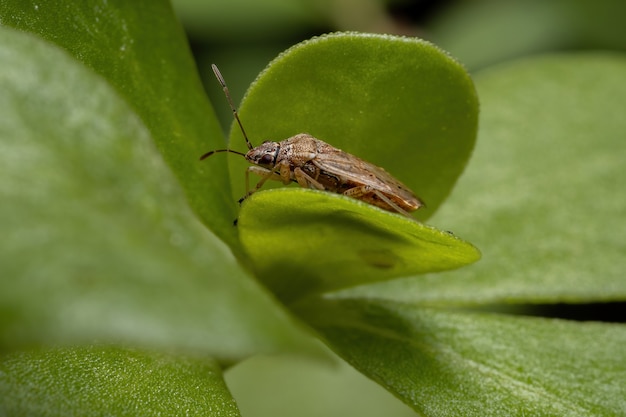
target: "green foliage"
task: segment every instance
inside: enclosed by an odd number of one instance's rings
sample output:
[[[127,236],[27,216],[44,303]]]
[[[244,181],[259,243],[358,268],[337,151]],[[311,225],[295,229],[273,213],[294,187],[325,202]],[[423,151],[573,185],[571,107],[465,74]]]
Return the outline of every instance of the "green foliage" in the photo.
[[[527,414],[536,415],[621,415],[624,410],[623,387],[626,329],[599,323],[576,323],[559,320],[534,319],[490,314],[462,313],[403,304],[392,301],[348,300],[330,300],[321,314],[318,304],[314,305],[315,326],[338,352],[358,369],[372,377],[422,414],[431,416],[514,416]],[[388,358],[382,364],[378,358]]]
[[[302,306],[302,313],[348,361],[426,415],[623,415],[626,406],[623,390],[626,367],[625,328],[619,324],[600,324],[455,312],[451,307],[476,306],[531,312],[534,303],[589,303],[626,298],[626,282],[623,278],[626,227],[624,217],[626,169],[622,157],[626,151],[622,137],[626,122],[622,116],[626,88],[618,81],[626,70],[626,59],[619,56],[586,54],[538,58],[496,68],[477,76],[482,112],[480,137],[472,162],[458,185],[458,190],[431,222],[449,225],[460,233],[473,235],[484,254],[482,261],[460,270],[344,290],[326,298],[326,308]],[[382,366],[371,358],[391,358]],[[433,404],[424,399],[437,397]]]
[[[221,242],[202,227],[186,205],[184,196],[159,155],[145,127],[108,84],[61,51],[35,37],[0,27],[1,94],[0,145],[1,198],[0,213],[3,235],[0,245],[2,272],[0,339],[4,347],[38,343],[82,343],[101,340],[208,352],[223,360],[234,360],[258,351],[259,347],[271,351],[301,344],[297,331],[286,316],[245,273]],[[244,302],[249,308],[238,308]]]
[[[288,190],[276,189],[252,195],[246,203],[238,224],[242,242],[252,260],[259,278],[281,298],[285,301],[291,301],[306,294],[324,292],[366,283],[387,280],[399,277],[457,268],[476,261],[481,256],[477,249],[453,235],[386,211],[374,209],[369,205],[343,196],[300,189]]]
[[[182,414],[213,415],[217,409],[221,416],[240,416],[238,410],[223,381],[220,368],[215,362],[205,359],[193,359],[137,350],[93,346],[89,347],[40,351],[26,351],[6,355],[0,363],[0,396],[2,400],[0,411],[3,415],[20,415],[53,416],[67,415],[94,416],[108,415],[123,416],[150,415],[167,416],[178,416]]]
[[[624,263],[626,224],[623,220],[626,197],[622,186],[626,181],[626,167],[623,162],[626,146],[622,138],[626,123],[621,111],[626,103],[626,88],[620,80],[626,67],[626,60],[620,55],[590,53],[535,58],[501,66],[477,75],[477,83],[481,96],[481,116],[479,140],[470,165],[461,179],[454,194],[431,221],[435,225],[449,227],[462,236],[470,236],[483,253],[481,262],[454,272],[423,276],[372,287],[365,293],[423,303],[454,303],[459,304],[592,302],[625,299],[626,281],[620,278]]]
[[[339,148],[384,167],[418,193],[428,206],[418,211],[416,217],[424,219],[432,215],[447,196],[464,167],[474,144],[477,120],[477,101],[473,85],[461,66],[432,45],[418,40],[358,34],[338,34],[314,39],[291,48],[272,62],[251,87],[240,110],[240,116],[255,145],[266,139],[280,140],[304,131]],[[294,189],[273,193],[264,193],[243,203],[239,225],[241,239],[259,277],[283,298],[292,298],[310,292],[321,292],[363,283],[459,267],[477,260],[480,254],[473,247],[450,235],[381,211],[356,201],[309,190]],[[243,174],[246,168],[243,158],[230,159],[233,200],[245,193]],[[237,127],[230,131],[233,148],[243,150],[244,138]],[[269,253],[267,247],[277,247]]]
[[[199,169],[194,162],[208,148],[224,146],[221,131],[203,91],[181,27],[173,17],[170,5],[165,1],[117,2],[102,6],[90,2],[66,1],[61,5],[52,1],[43,1],[35,5],[24,2],[4,0],[2,4],[2,24],[31,32],[57,45],[105,79],[128,104],[149,130],[152,139],[184,189],[191,206],[219,237],[237,250],[236,232],[220,216],[231,217],[226,213],[236,209],[227,192],[208,194],[206,190],[221,190],[221,172],[224,162],[217,162]]]
[[[255,146],[264,140],[280,140],[304,131],[345,151],[385,168],[416,192],[426,203],[426,208],[420,210],[415,217],[424,220],[431,216],[447,196],[464,167],[474,146],[477,126],[478,102],[473,84],[463,67],[432,44],[416,39],[345,33],[316,38],[293,47],[275,59],[251,86],[240,109],[240,117]],[[243,165],[232,163],[231,168],[231,181],[235,199],[243,194]],[[245,149],[239,129],[232,129],[230,138],[233,149]]]
[[[626,358],[623,347],[626,342],[626,328],[599,323],[575,323],[562,320],[537,319],[426,308],[418,305],[398,302],[328,297],[322,310],[317,302],[309,312],[303,307],[303,313],[322,334],[339,354],[361,371],[386,387],[414,409],[427,416],[453,416],[582,415],[605,416],[620,415],[624,412],[623,382]]]
[[[341,196],[295,188],[260,191],[237,209],[235,201],[243,194],[243,163],[231,154],[198,161],[204,151],[224,147],[223,137],[199,82],[182,33],[168,5],[161,1],[37,3],[3,0],[0,6],[0,223],[0,399],[0,414],[137,414],[201,414],[238,415],[220,374],[220,367],[260,352],[313,352],[313,340],[301,329],[304,322],[350,364],[424,415],[615,415],[624,413],[624,326],[469,312],[458,307],[624,299],[624,216],[623,111],[625,60],[621,57],[600,55],[564,56],[531,60],[492,70],[477,77],[483,112],[478,147],[454,194],[450,193],[470,157],[477,130],[477,96],[463,67],[429,43],[410,39],[349,33],[326,36],[295,46],[273,61],[252,86],[241,106],[241,117],[254,145],[265,139],[279,140],[303,131],[384,167],[416,191],[428,204],[418,217],[455,235]],[[471,237],[486,255],[480,263],[454,271],[430,274],[472,263],[480,256],[476,248],[455,236]],[[233,128],[230,143],[243,150],[241,133]],[[250,277],[253,273],[274,293],[270,294]],[[289,302],[287,309],[274,296]]]

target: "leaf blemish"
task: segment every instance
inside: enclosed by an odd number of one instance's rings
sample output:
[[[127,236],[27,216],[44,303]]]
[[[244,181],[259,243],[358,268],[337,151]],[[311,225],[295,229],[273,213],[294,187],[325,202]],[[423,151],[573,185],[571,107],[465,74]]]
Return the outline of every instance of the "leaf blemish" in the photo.
[[[394,267],[399,264],[400,258],[391,251],[387,249],[364,249],[359,251],[358,250],[358,255],[362,258],[365,263],[375,268],[380,269],[390,269]]]

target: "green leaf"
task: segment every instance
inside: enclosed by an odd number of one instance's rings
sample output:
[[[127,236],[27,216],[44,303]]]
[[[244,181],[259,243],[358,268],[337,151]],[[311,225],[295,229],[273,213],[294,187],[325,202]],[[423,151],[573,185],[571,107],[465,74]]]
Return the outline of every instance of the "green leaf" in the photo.
[[[470,165],[461,179],[455,192],[432,222],[436,226],[447,227],[477,244],[483,253],[481,262],[451,273],[434,274],[358,289],[360,295],[437,304],[455,304],[592,302],[626,300],[626,281],[622,278],[626,265],[626,194],[623,186],[626,182],[626,143],[623,139],[626,121],[622,114],[626,95],[626,85],[621,81],[626,70],[626,58],[620,55],[590,54],[546,56],[504,65],[476,76],[482,104],[480,139]]]
[[[400,276],[457,268],[478,260],[480,253],[475,247],[450,233],[441,231],[404,217],[343,196],[320,191],[276,189],[253,194],[244,204],[254,207],[249,210],[243,209],[238,224],[241,231],[242,242],[255,263],[256,272],[274,292],[284,299],[293,299],[311,292],[323,292],[364,283],[384,280]]]
[[[0,415],[65,416],[69,415],[92,416],[112,415],[119,416],[165,416],[200,415],[240,416],[239,412],[222,379],[219,366],[210,360],[175,357],[150,352],[108,347],[91,347],[15,353],[1,357],[0,366]]]
[[[316,328],[338,354],[426,416],[586,415],[601,416],[623,415],[626,408],[623,391],[626,368],[626,329],[623,324],[583,323],[441,309],[475,304],[488,309],[493,302],[510,307],[516,303],[624,301],[626,285],[623,279],[626,196],[621,189],[626,180],[623,133],[626,127],[622,112],[626,88],[619,81],[626,70],[625,57],[602,53],[534,58],[493,69],[477,77],[482,100],[481,138],[472,161],[453,196],[431,222],[444,223],[464,235],[472,236],[484,250],[483,261],[459,270],[343,290],[321,299],[309,299],[294,305],[302,318]]]
[[[383,167],[418,193],[428,206],[415,215],[422,220],[433,214],[451,190],[470,155],[475,140],[478,105],[472,82],[461,66],[434,46],[416,39],[349,33],[340,33],[313,39],[291,48],[272,62],[251,87],[241,107],[240,116],[255,145],[262,139],[281,140],[304,131],[333,145]],[[325,291],[362,283],[457,267],[477,260],[479,256],[475,248],[449,235],[362,204],[309,190],[293,190],[276,193],[261,193],[242,204],[239,226],[240,236],[259,277],[282,297],[292,298],[311,291]],[[244,159],[231,157],[231,177],[235,200],[245,193],[243,177],[246,165]],[[245,143],[237,127],[230,134],[234,149]]]
[[[280,141],[299,133],[306,132],[334,146],[384,168],[416,192],[427,204],[415,216],[423,221],[433,214],[449,194],[472,152],[477,132],[478,103],[473,84],[463,67],[435,46],[419,39],[356,33],[337,33],[313,39],[294,46],[276,58],[251,86],[243,100],[240,110],[241,119],[253,145],[257,146],[264,140]],[[246,165],[242,158],[232,157],[230,161],[233,198],[238,200],[244,193],[244,172]],[[231,129],[230,141],[232,148],[244,150],[245,144],[238,126]]]
[[[223,360],[235,360],[260,351],[300,349],[307,344],[300,331],[268,295],[243,271],[224,244],[202,226],[188,208],[180,188],[159,155],[146,128],[107,83],[58,48],[31,35],[0,26],[0,109],[0,200],[7,204],[0,204],[0,344],[5,349],[29,344],[113,342],[160,348],[200,351]]]
[[[196,65],[190,54],[187,40],[168,2],[164,0],[139,0],[131,2],[108,2],[104,4],[93,1],[71,0],[64,1],[42,0],[34,4],[18,0],[2,0],[0,10],[1,24],[35,34],[59,46],[105,79],[137,114],[150,132],[152,139],[183,187],[188,202],[204,223],[240,255],[236,231],[232,227],[232,220],[236,215],[236,206],[230,195],[227,178],[224,177],[225,161],[217,160],[207,164],[197,160],[207,150],[224,147],[223,135],[196,72]]]
[[[390,301],[335,299],[329,298],[312,304],[312,310],[303,309],[302,313],[343,357],[361,371],[388,389],[423,416],[514,416],[526,415],[543,416],[608,416],[623,415],[626,408],[623,392],[624,376],[626,372],[626,330],[624,326],[596,323],[581,323],[535,318],[509,317],[500,315],[445,311]]]

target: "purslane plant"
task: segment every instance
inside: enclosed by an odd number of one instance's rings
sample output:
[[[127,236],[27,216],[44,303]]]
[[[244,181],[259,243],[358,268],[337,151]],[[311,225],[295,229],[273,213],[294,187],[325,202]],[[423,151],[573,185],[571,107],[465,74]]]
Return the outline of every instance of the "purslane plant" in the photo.
[[[461,65],[431,44],[414,39],[350,33],[328,35],[294,46],[273,61],[250,88],[239,110],[251,141],[280,140],[304,131],[385,168],[412,188],[428,203],[415,222],[342,196],[290,187],[258,191],[239,208],[245,165],[238,158],[222,157],[200,162],[197,158],[208,150],[224,147],[223,135],[205,97],[182,32],[165,2],[38,4],[2,1],[0,36],[0,145],[1,247],[0,336],[4,353],[0,365],[0,411],[7,414],[112,414],[179,415],[182,409],[198,414],[239,415],[221,375],[222,369],[260,352],[316,352],[315,335],[347,361],[423,415],[613,415],[623,413],[624,326],[531,318],[465,310],[474,307],[623,299],[626,289],[620,278],[624,195],[617,186],[626,176],[621,160],[623,121],[614,111],[626,93],[618,81],[626,66],[623,57],[595,55],[534,60],[477,77],[482,104],[480,139],[469,169],[447,200],[472,153],[478,124],[478,102],[473,83]],[[238,129],[231,129],[230,147],[246,149]],[[479,259],[479,251],[456,235],[475,241],[485,255],[481,262],[456,270]]]

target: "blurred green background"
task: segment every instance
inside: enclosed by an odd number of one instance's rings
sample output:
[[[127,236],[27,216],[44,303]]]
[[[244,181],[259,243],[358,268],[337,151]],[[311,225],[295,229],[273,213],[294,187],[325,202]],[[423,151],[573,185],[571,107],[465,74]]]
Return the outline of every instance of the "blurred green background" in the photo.
[[[354,31],[414,36],[431,41],[454,56],[473,74],[496,65],[523,57],[540,54],[596,50],[620,52],[626,50],[626,26],[622,23],[626,12],[626,3],[622,0],[472,0],[264,0],[174,0],[173,5],[188,35],[190,44],[209,95],[225,130],[231,125],[232,116],[210,68],[211,63],[217,64],[226,78],[235,103],[239,103],[249,85],[266,65],[282,51],[299,42],[321,34],[336,31]],[[226,373],[226,379],[244,416],[275,415],[379,415],[410,416],[416,414],[383,389],[339,361],[326,365],[299,359],[257,357],[236,366]]]
[[[217,63],[228,82],[234,101],[239,102],[248,86],[271,59],[290,46],[314,36],[335,31],[355,31],[413,36],[431,41],[450,53],[472,72],[506,61],[529,55],[562,51],[603,50],[626,51],[626,25],[622,24],[626,12],[626,2],[619,0],[550,0],[293,0],[173,0],[173,6],[186,30],[202,76],[224,126],[230,126],[231,114],[210,69],[210,63]]]

